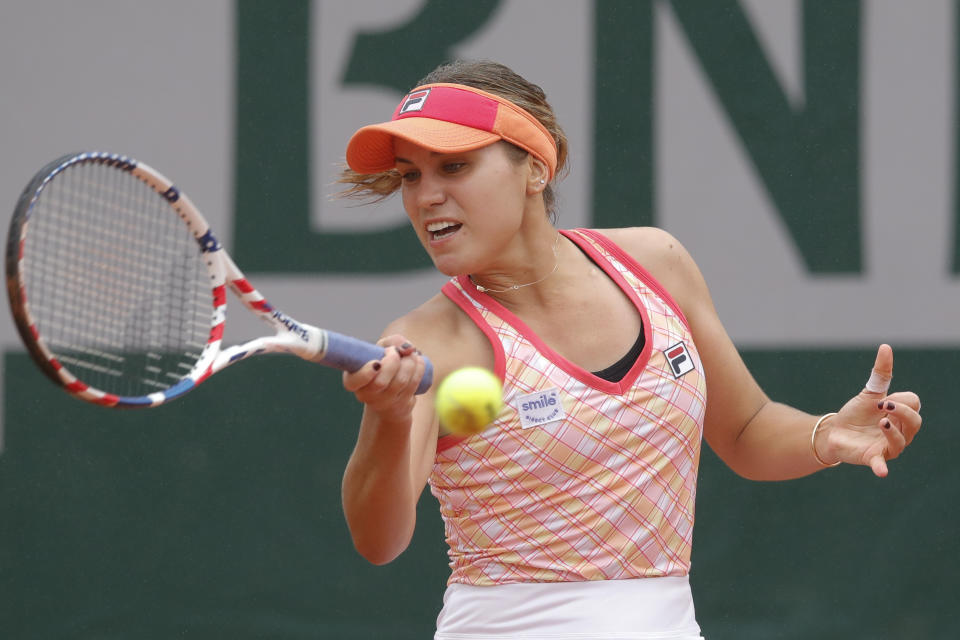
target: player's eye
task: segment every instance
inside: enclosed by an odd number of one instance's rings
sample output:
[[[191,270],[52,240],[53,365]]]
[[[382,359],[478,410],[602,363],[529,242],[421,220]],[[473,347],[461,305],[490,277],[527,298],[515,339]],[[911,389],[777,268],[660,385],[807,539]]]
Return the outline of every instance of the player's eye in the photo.
[[[456,173],[463,169],[467,164],[463,162],[451,162],[443,165],[444,172],[449,174]]]
[[[403,182],[407,183],[416,181],[420,176],[420,172],[416,171],[406,171],[401,173],[401,178]]]

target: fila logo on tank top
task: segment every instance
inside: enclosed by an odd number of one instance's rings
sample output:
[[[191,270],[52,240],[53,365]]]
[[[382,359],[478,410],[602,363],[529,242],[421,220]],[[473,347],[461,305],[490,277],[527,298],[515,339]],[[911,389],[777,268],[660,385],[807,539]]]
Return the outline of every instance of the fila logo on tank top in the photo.
[[[645,344],[635,363],[619,382],[604,380],[561,357],[495,299],[477,291],[466,277],[452,279],[442,289],[488,337],[494,350],[496,372],[504,381],[504,409],[487,430],[471,437],[441,437],[429,483],[439,502],[448,540],[452,583],[487,585],[526,582],[576,581],[686,575],[689,571],[696,487],[706,395],[704,372],[684,316],[667,292],[632,258],[598,231],[580,229],[561,232],[580,247],[631,299],[643,319]]]

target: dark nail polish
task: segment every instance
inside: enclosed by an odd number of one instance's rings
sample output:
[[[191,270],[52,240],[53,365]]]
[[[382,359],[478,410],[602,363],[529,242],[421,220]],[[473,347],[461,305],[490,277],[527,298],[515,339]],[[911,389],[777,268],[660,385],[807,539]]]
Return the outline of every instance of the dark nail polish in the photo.
[[[895,409],[895,404],[892,402],[888,402],[886,406],[887,411],[891,411]]]
[[[884,403],[883,401],[879,401],[877,407],[882,410],[884,407]]]
[[[375,371],[379,371],[381,368],[381,363],[379,362],[374,362],[372,366]]]
[[[406,350],[411,348],[413,346],[408,342],[406,342],[401,345],[402,350],[403,349]]]
[[[891,428],[891,424],[889,420],[884,420],[882,427],[887,430],[888,430]]]

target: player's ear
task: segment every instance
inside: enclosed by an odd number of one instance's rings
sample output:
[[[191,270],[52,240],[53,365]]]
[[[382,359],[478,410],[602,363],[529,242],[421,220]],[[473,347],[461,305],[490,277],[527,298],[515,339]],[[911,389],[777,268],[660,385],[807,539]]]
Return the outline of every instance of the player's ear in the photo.
[[[527,191],[528,195],[533,195],[541,192],[546,188],[549,174],[547,167],[544,163],[531,154],[528,155],[529,171],[527,185]]]

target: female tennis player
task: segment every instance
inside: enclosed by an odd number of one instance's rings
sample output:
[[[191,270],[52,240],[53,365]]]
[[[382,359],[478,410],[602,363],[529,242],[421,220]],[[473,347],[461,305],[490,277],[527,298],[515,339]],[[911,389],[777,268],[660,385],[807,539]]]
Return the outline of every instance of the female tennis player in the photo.
[[[451,574],[434,638],[701,638],[688,581],[698,465],[702,437],[735,472],[754,480],[782,480],[807,475],[841,463],[869,466],[880,478],[921,428],[919,397],[910,392],[887,392],[894,366],[891,347],[881,345],[865,387],[844,405],[814,416],[769,399],[753,379],[720,322],[700,271],[678,240],[656,228],[558,230],[552,222],[555,183],[564,173],[568,145],[542,90],[500,64],[460,62],[438,68],[402,99],[390,121],[360,128],[346,150],[348,194],[380,198],[399,190],[411,224],[437,269],[452,278],[437,295],[387,327],[381,340],[387,355],[344,377],[344,385],[365,405],[357,445],[347,465],[342,488],[345,514],[357,550],[372,563],[389,563],[408,546],[414,528],[416,501],[427,482],[439,502],[448,540]],[[421,351],[433,359],[436,381],[464,365],[487,367],[503,380],[505,407],[485,432],[464,438],[444,433],[433,410],[433,393],[414,394],[423,370]]]

